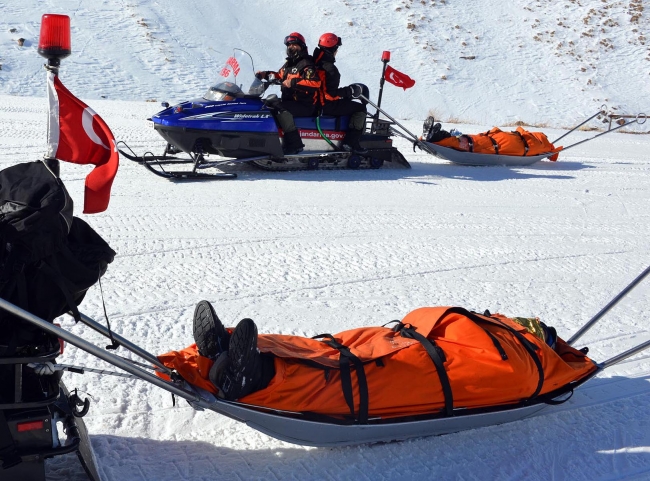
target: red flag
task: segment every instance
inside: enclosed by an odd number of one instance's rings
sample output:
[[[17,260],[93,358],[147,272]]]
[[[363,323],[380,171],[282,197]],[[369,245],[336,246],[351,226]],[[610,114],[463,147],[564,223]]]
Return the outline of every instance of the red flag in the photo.
[[[118,168],[119,156],[113,135],[105,121],[89,107],[77,98],[64,86],[56,75],[48,73],[48,96],[50,111],[49,115],[48,150],[47,157],[78,164],[92,164],[96,166],[86,178],[83,212],[89,214],[103,212],[108,208],[111,187]]]
[[[398,71],[394,69],[388,64],[385,71],[385,79],[390,83],[399,87],[401,87],[405,90],[414,86],[415,85],[415,81],[407,75]]]

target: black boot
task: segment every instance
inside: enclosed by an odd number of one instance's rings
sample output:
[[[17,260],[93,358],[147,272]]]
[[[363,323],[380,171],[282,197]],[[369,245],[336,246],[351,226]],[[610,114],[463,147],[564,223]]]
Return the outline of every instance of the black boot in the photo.
[[[360,138],[362,134],[362,130],[357,130],[351,129],[347,131],[347,133],[342,143],[342,147],[345,151],[352,152],[359,154],[367,154],[368,150],[362,147],[359,142]]]
[[[433,136],[439,131],[441,127],[441,123],[435,123],[435,120],[433,116],[429,116],[424,122],[423,127],[422,141],[431,142],[433,141]]]
[[[304,145],[301,140],[300,135],[298,129],[290,132],[285,132],[284,136],[284,140],[283,151],[284,155],[292,155],[297,154],[303,151]]]
[[[441,123],[435,123],[434,117],[430,116],[425,121],[423,125],[423,131],[422,140],[429,142],[437,142],[451,136],[447,131],[441,129]]]
[[[218,360],[223,362],[223,370],[219,375],[215,372],[216,384],[226,400],[235,400],[243,397],[263,387],[262,382],[262,374],[261,355],[257,349],[257,327],[252,319],[243,319],[237,326],[231,336],[227,355],[228,359],[220,359],[226,355],[221,355]],[[211,381],[214,375],[210,375]]]
[[[217,316],[213,307],[208,301],[203,300],[196,305],[193,322],[193,335],[200,355],[212,359],[216,359],[219,354],[227,350],[229,345],[230,335],[225,328]]]

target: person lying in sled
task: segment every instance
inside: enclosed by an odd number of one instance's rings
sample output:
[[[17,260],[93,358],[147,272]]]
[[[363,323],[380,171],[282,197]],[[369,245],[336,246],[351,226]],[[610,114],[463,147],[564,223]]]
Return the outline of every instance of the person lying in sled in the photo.
[[[279,410],[310,413],[365,422],[371,417],[391,418],[444,412],[450,416],[454,410],[518,404],[546,395],[555,397],[574,382],[586,377],[598,368],[584,353],[569,346],[536,318],[508,318],[499,314],[479,314],[455,307],[428,307],[414,310],[393,327],[364,327],[315,338],[274,334],[258,334],[256,324],[250,319],[244,319],[233,329],[225,329],[209,302],[201,301],[195,308],[193,331],[196,344],[158,357],[165,365],[175,370],[188,382],[228,400]]]
[[[284,133],[283,154],[290,155],[299,153],[305,148],[301,140],[299,131],[294,122],[294,116],[302,117],[315,115],[319,102],[320,79],[316,72],[313,59],[309,54],[303,35],[298,32],[294,32],[285,37],[284,42],[286,49],[287,57],[285,62],[278,72],[270,71],[256,71],[256,77],[260,79],[269,80],[273,77],[281,80],[281,102],[271,106],[278,109],[277,120]]]
[[[562,147],[557,148],[550,142],[545,134],[541,132],[530,132],[519,126],[514,132],[507,132],[495,127],[486,132],[473,135],[465,135],[453,128],[450,132],[443,130],[440,123],[435,122],[434,117],[430,116],[425,121],[423,125],[423,133],[420,140],[461,151],[488,154],[520,156],[532,156],[547,153],[556,153],[548,158],[553,161],[557,160],[558,154]]]
[[[350,115],[348,129],[342,144],[344,150],[366,155],[368,151],[360,145],[359,140],[365,129],[367,108],[364,104],[352,100],[353,95],[361,93],[362,88],[360,84],[355,84],[343,87],[339,87],[341,74],[335,64],[338,49],[342,46],[342,38],[332,33],[324,33],[319,39],[318,47],[314,49],[313,56],[321,82],[321,93],[322,115],[339,116]]]

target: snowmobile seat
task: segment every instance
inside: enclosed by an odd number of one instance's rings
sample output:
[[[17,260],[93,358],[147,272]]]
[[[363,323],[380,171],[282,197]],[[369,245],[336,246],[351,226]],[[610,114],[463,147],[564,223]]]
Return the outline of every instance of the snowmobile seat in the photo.
[[[334,116],[322,116],[318,117],[295,117],[294,122],[299,129],[306,130],[318,130],[317,119],[318,119],[321,130],[336,131],[346,130],[349,122],[349,116],[342,116],[338,117]]]

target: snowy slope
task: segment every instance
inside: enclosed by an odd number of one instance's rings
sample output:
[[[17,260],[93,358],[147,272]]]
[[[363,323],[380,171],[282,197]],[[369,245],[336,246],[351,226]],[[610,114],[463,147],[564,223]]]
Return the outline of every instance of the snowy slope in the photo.
[[[109,211],[89,217],[80,212],[87,166],[63,165],[62,175],[81,215],[119,252],[101,284],[112,328],[151,352],[160,353],[192,343],[191,318],[195,302],[208,298],[228,326],[247,316],[256,320],[261,332],[310,335],[396,320],[420,305],[454,305],[512,315],[539,316],[567,339],[649,264],[650,256],[650,137],[612,133],[563,153],[558,163],[542,162],[521,169],[461,167],[412,151],[407,142],[396,141],[413,170],[270,173],[247,169],[234,182],[169,183],[124,160],[116,177]],[[36,48],[41,13],[68,13],[72,18],[74,55],[63,61],[61,80],[105,119],[117,137],[140,150],[161,151],[164,144],[143,121],[160,107],[147,99],[174,101],[203,92],[233,45],[252,51],[261,68],[280,65],[284,34],[300,29],[313,47],[321,31],[334,30],[345,38],[340,60],[345,82],[362,81],[376,86],[382,49],[393,51],[393,66],[419,81],[407,93],[387,85],[383,105],[416,132],[429,109],[454,120],[461,131],[474,132],[520,119],[541,124],[551,140],[606,102],[628,112],[643,111],[647,96],[647,50],[640,40],[648,21],[638,2],[512,2],[507,6],[488,1],[382,2],[275,2],[47,2],[0,2],[0,147],[0,168],[41,157],[45,150],[45,75]],[[579,389],[570,401],[530,420],[457,434],[391,444],[333,449],[311,449],[280,442],[213,413],[197,412],[182,402],[173,407],[170,396],[150,385],[118,378],[65,374],[66,383],[94,396],[87,422],[103,481],[196,481],[242,479],[314,479],[607,480],[650,479],[650,355],[647,351],[615,366]],[[583,338],[599,362],[648,339],[650,281],[646,281]],[[85,477],[73,456],[49,462],[50,479],[81,481]],[[93,286],[82,305],[84,313],[103,321],[102,296]],[[70,347],[59,361],[77,365],[104,366],[84,352]],[[66,318],[62,325],[103,347],[107,342]],[[12,41],[18,35],[28,40],[21,49]],[[579,141],[595,133],[579,132],[572,137]],[[594,26],[593,38],[581,35]]]
[[[385,90],[385,105],[401,118],[423,119],[431,109],[439,118],[498,125],[519,121],[565,127],[594,112],[603,102],[627,114],[648,110],[650,58],[645,38],[649,23],[641,0],[550,0],[498,2],[490,0],[347,0],[324,3],[314,0],[295,2],[286,0],[245,2],[189,0],[181,2],[147,0],[98,2],[67,0],[45,3],[30,0],[18,2],[0,2],[0,29],[1,55],[0,93],[15,95],[44,95],[37,79],[42,78],[42,60],[36,53],[41,14],[62,12],[71,16],[74,54],[63,63],[62,75],[70,89],[83,97],[145,101],[149,99],[175,101],[203,92],[216,76],[217,68],[236,46],[251,52],[259,68],[278,68],[283,61],[283,37],[296,29],[305,35],[312,49],[323,32],[334,31],[344,39],[339,58],[344,83],[363,82],[370,86],[376,99],[383,50],[393,51],[392,66],[412,76],[418,83],[406,93],[392,86]],[[22,48],[14,41],[21,37],[26,41]]]

